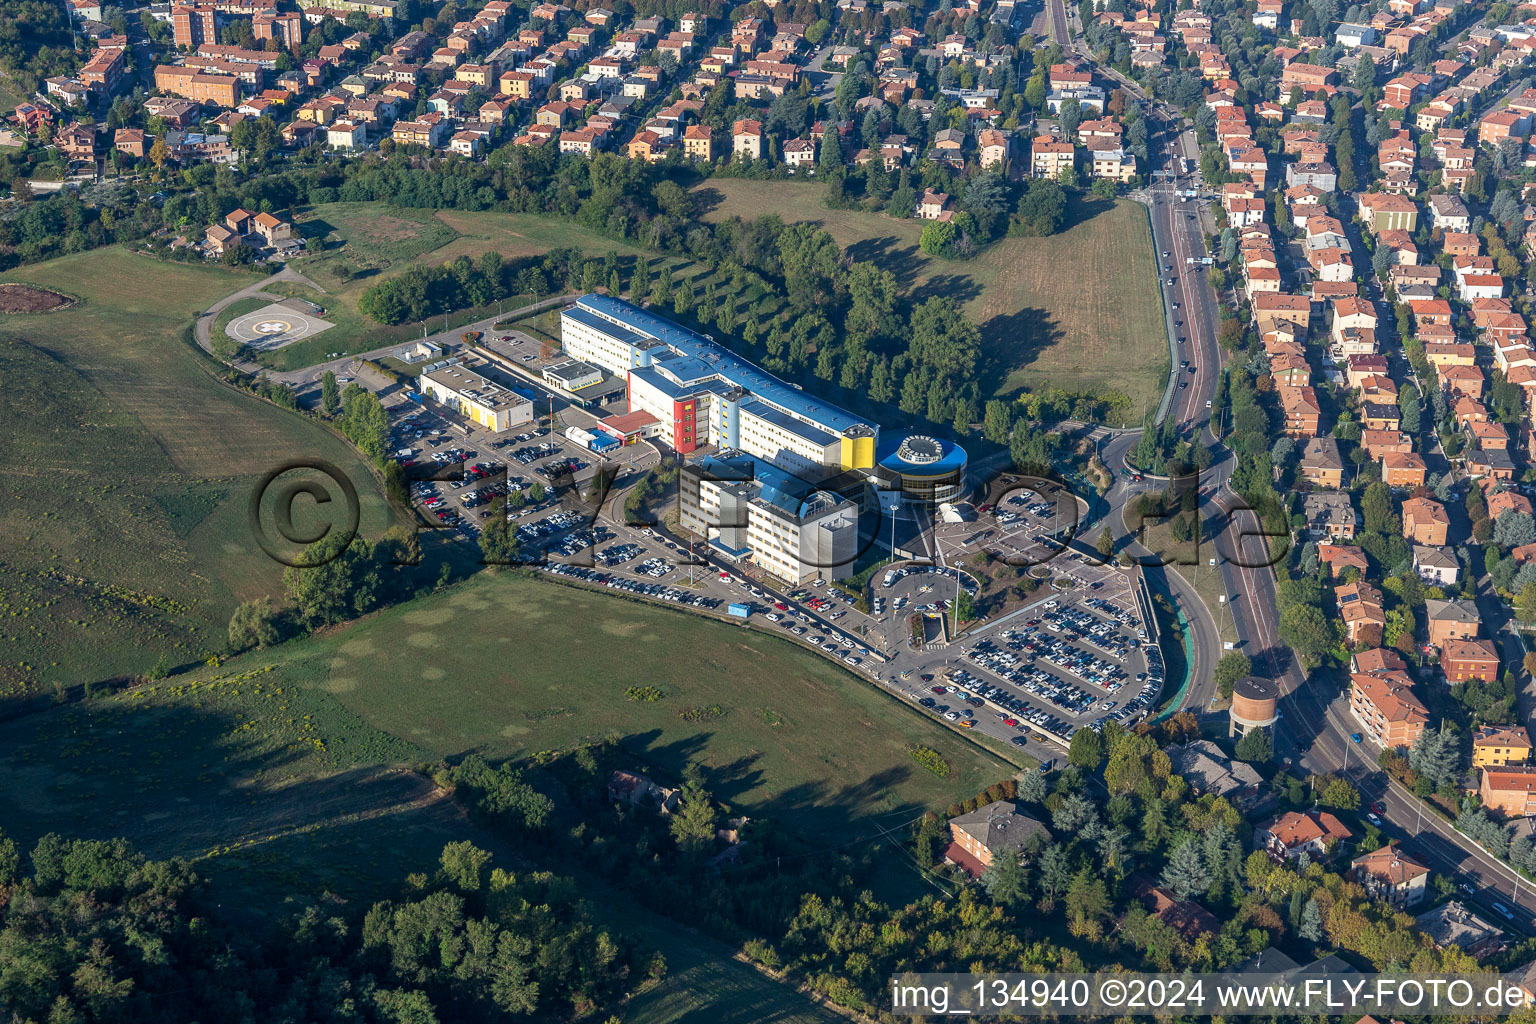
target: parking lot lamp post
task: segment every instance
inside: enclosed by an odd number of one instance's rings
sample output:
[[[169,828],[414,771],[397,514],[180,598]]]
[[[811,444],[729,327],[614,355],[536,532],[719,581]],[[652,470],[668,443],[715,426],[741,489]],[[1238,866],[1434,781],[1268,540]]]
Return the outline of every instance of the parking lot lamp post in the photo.
[[[891,514],[890,551],[891,562],[895,562],[894,543],[894,535],[896,523],[896,515],[900,507],[899,503],[894,502],[886,508]]]

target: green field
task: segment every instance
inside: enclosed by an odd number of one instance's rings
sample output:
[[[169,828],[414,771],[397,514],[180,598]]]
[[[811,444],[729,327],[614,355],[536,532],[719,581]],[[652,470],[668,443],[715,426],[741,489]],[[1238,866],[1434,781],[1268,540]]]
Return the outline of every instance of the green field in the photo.
[[[930,258],[917,247],[922,223],[854,210],[830,210],[823,205],[821,187],[805,183],[721,178],[708,181],[692,191],[708,221],[776,214],[788,222],[811,221],[822,225],[853,259],[872,260],[891,271],[916,298],[944,294],[958,299],[980,327],[991,364],[985,378],[997,381],[994,394],[1003,395],[1046,387],[1117,389],[1129,395],[1134,410],[1159,401],[1168,364],[1168,343],[1158,291],[1155,254],[1144,208],[1132,202],[1076,204],[1069,228],[1049,238],[1003,238],[971,261],[948,261]]]
[[[185,856],[210,880],[228,911],[256,923],[290,911],[326,891],[356,904],[390,896],[407,872],[431,870],[443,845],[467,837],[513,868],[495,838],[473,827],[454,803],[423,777],[386,762],[424,759],[425,752],[374,731],[321,689],[284,686],[270,661],[177,680],[0,724],[0,827],[28,848],[47,830],[83,837],[125,836],[153,857]],[[618,891],[610,899],[594,893],[610,924],[660,950],[668,961],[668,981],[627,1004],[624,1019],[640,1024],[696,1020],[706,1005],[712,1021],[808,1024],[836,1019],[790,988],[731,958],[733,949],[636,908]]]
[[[430,785],[398,768],[475,751],[491,758],[522,757],[591,740],[616,739],[639,768],[675,780],[689,761],[706,767],[710,791],[735,811],[784,822],[801,834],[850,838],[970,796],[1016,770],[841,668],[784,640],[696,616],[511,573],[484,574],[328,633],[0,726],[0,824],[25,836],[53,829],[79,834],[125,834],[154,852],[237,858],[242,870],[321,859],[283,855],[284,846],[341,845],[352,829],[376,829],[404,806],[420,811],[434,803]],[[916,745],[932,747],[951,765],[944,779],[918,765],[909,752]],[[664,695],[652,703],[625,697],[630,687],[658,687]],[[369,867],[339,859],[342,875]],[[175,809],[175,829],[155,824]]]
[[[384,510],[365,469],[344,443],[305,419],[232,390],[212,378],[186,336],[195,312],[258,278],[224,269],[163,262],[112,248],[74,255],[6,274],[5,281],[32,283],[79,297],[79,303],[56,313],[6,316],[0,324],[0,378],[6,385],[0,428],[8,442],[0,476],[5,502],[0,518],[0,696],[125,676],[196,661],[223,647],[226,623],[235,602],[279,589],[281,566],[260,551],[247,524],[246,505],[260,475],[294,458],[321,457],[341,468],[359,487],[367,533],[384,527]]]
[[[577,246],[593,259],[614,251],[629,264],[643,249],[607,238],[566,220],[541,215],[400,209],[384,203],[337,203],[312,207],[295,217],[302,232],[325,239],[324,252],[297,258],[292,264],[324,292],[288,282],[274,282],[266,290],[275,295],[305,298],[327,308],[326,318],[337,326],[312,339],[256,356],[262,364],[278,370],[295,370],[323,361],[335,352],[354,355],[420,336],[420,325],[406,324],[389,327],[377,324],[357,311],[358,300],[369,285],[414,266],[441,265],[463,256],[473,259],[493,250],[510,260],[540,256],[559,247]],[[729,281],[690,259],[650,256],[653,274],[669,265],[676,281],[689,281],[701,292],[710,280],[725,289]],[[430,321],[429,329],[438,331],[477,321],[499,311],[498,306],[462,311]],[[508,315],[518,306],[532,300],[523,296],[504,303]],[[759,292],[753,289],[737,297],[740,303],[756,300]]]
[[[473,827],[454,802],[410,766],[475,751],[493,758],[528,755],[594,738],[617,738],[637,768],[671,781],[689,760],[705,766],[709,789],[732,809],[832,844],[867,836],[969,795],[1012,773],[1012,768],[843,670],[783,640],[673,611],[510,573],[481,576],[333,631],[168,679],[0,724],[0,827],[27,847],[48,830],[86,837],[125,836],[154,857],[186,855],[232,911],[261,918],[285,911],[280,896],[308,898],[324,889],[354,904],[386,896],[407,872],[429,870],[444,843],[466,837],[496,853],[498,841]],[[594,896],[617,925],[662,949],[671,980],[628,1005],[623,1019],[651,1024],[691,1020],[813,1022],[833,1018],[791,989],[730,958],[733,950],[627,904],[624,894],[593,878]],[[916,743],[937,749],[952,767],[946,779],[919,767],[908,751]],[[658,686],[665,696],[649,704],[625,698],[631,686]]]
[[[333,638],[300,647],[298,657],[284,657],[283,675],[295,685],[322,688],[371,725],[439,757],[475,750],[496,757],[521,756],[615,735],[647,766],[675,776],[690,759],[711,767],[711,789],[724,801],[757,814],[787,817],[810,831],[834,830],[866,816],[908,812],[976,792],[1012,769],[829,663],[790,644],[732,626],[597,593],[506,575],[476,577],[442,599],[426,599],[362,621]],[[954,769],[944,780],[916,766],[907,749],[918,742],[942,751]],[[667,695],[653,704],[626,700],[625,689],[656,685]],[[699,708],[715,709],[692,723],[682,713]]]

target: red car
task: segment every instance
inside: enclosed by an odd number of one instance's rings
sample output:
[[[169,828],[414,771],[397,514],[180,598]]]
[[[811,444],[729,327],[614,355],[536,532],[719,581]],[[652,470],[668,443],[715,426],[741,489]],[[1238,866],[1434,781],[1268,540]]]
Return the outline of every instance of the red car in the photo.
[[[930,688],[932,693],[939,694],[943,694],[947,692],[946,688],[943,686],[934,686]]]
[[[785,612],[789,610],[787,605],[781,602],[775,602],[774,607],[781,612]]]
[[[1009,717],[1002,719],[1004,725],[1011,727],[1016,727],[1020,724],[1016,719]]]

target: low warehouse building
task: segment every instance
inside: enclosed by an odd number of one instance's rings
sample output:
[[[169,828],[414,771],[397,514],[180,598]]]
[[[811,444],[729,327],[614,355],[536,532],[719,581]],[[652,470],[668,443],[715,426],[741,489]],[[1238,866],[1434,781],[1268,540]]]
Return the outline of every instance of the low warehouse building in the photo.
[[[500,432],[533,420],[533,409],[531,401],[514,391],[457,364],[450,364],[424,373],[419,379],[419,390],[425,395],[491,431]]]

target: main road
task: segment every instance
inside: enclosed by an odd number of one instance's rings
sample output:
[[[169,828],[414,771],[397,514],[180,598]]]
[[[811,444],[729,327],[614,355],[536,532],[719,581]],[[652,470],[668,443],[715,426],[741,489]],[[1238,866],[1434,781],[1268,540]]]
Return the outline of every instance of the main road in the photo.
[[[1276,679],[1282,694],[1282,726],[1277,731],[1277,753],[1316,773],[1340,772],[1349,776],[1367,801],[1381,807],[1388,832],[1404,840],[1404,847],[1436,870],[1456,877],[1485,907],[1497,901],[1513,909],[1512,925],[1536,932],[1536,887],[1467,838],[1376,767],[1374,750],[1351,739],[1356,732],[1343,694],[1320,692],[1318,682],[1309,683],[1279,633],[1274,562],[1288,553],[1288,546],[1272,555],[1258,518],[1228,486],[1234,462],[1210,422],[1207,403],[1214,397],[1221,370],[1217,335],[1220,301],[1199,266],[1185,261],[1205,258],[1203,203],[1183,202],[1181,193],[1200,188],[1198,173],[1184,174],[1183,160],[1195,158],[1194,138],[1176,114],[1153,104],[1149,109],[1159,130],[1148,137],[1155,183],[1142,197],[1149,203],[1154,240],[1164,271],[1161,286],[1172,320],[1185,320],[1186,351],[1196,373],[1186,374],[1188,387],[1174,391],[1171,411],[1180,432],[1212,446],[1217,456],[1200,481],[1213,506],[1211,533],[1236,632],[1258,672]],[[1481,593],[1479,603],[1514,665],[1524,653],[1510,631],[1493,625],[1499,602]],[[1523,705],[1536,703],[1536,693],[1529,684],[1522,693]]]

